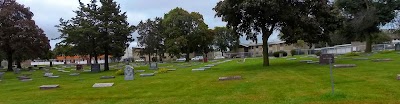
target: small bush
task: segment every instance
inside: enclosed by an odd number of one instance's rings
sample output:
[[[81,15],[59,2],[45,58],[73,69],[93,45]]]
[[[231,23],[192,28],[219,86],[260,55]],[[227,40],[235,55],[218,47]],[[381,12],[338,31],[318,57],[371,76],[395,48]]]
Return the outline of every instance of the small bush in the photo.
[[[318,56],[319,56],[323,53],[320,51],[319,51],[314,54]]]
[[[292,56],[296,55],[296,50],[292,49],[294,50],[291,50],[290,52]]]
[[[168,71],[168,69],[164,68],[158,68],[160,69],[156,72],[159,73],[167,73]]]
[[[115,75],[124,75],[124,70],[117,70],[115,73]]]
[[[287,56],[287,52],[283,51],[276,51],[278,52],[274,52],[273,55],[275,57],[279,57],[280,55],[281,53],[283,57],[286,57]]]
[[[346,54],[343,56],[349,57],[356,56],[360,56],[360,54],[355,52],[351,52]]]

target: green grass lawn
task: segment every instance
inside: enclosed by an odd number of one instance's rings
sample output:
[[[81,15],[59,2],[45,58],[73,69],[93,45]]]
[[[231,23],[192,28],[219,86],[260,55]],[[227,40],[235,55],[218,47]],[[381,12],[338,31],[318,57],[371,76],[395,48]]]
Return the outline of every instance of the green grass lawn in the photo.
[[[52,79],[43,77],[43,71],[37,71],[32,74],[33,81],[27,82],[18,81],[13,73],[7,72],[0,85],[0,103],[9,104],[44,104],[48,103],[55,104],[80,104],[84,103],[103,104],[115,103],[124,104],[130,103],[141,104],[139,103],[150,104],[158,103],[165,104],[231,104],[292,103],[296,104],[303,103],[400,103],[400,81],[396,79],[397,74],[400,74],[400,55],[393,52],[385,54],[376,54],[368,57],[372,59],[379,58],[390,58],[394,60],[390,62],[373,62],[369,60],[355,60],[342,58],[335,61],[339,64],[357,64],[357,67],[351,68],[334,69],[335,87],[335,94],[331,96],[331,88],[329,72],[329,65],[324,65],[300,63],[299,60],[304,60],[309,59],[318,60],[315,58],[300,58],[303,56],[297,56],[298,60],[287,60],[283,58],[275,59],[271,59],[271,67],[262,67],[262,58],[247,58],[245,63],[238,63],[238,61],[233,61],[218,65],[209,70],[202,72],[192,72],[191,69],[207,65],[198,63],[198,66],[184,67],[176,66],[183,63],[161,64],[160,67],[177,68],[177,71],[159,74],[153,77],[139,77],[139,73],[135,75],[135,80],[131,81],[125,81],[123,76],[118,76],[114,79],[98,79],[102,76],[107,75],[114,75],[115,69],[110,71],[99,73],[83,73],[79,76],[69,76],[68,73],[63,73],[52,70],[55,75],[60,75],[59,79]],[[227,81],[218,81],[218,77],[241,75],[243,80]],[[113,87],[105,88],[92,88],[93,83],[110,82],[115,83]],[[59,84],[61,88],[49,90],[39,90],[39,86],[48,84]],[[134,69],[144,69],[150,72],[147,68],[143,66]]]

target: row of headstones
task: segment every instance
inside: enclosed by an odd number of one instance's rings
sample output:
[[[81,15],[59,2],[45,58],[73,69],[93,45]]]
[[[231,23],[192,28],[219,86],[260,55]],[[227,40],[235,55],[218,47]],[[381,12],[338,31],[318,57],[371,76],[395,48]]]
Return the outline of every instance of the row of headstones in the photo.
[[[197,69],[192,69],[192,71],[204,71],[213,67],[220,64],[232,61],[233,60],[227,60],[219,62],[218,62],[214,64],[205,65],[204,67],[196,68]]]

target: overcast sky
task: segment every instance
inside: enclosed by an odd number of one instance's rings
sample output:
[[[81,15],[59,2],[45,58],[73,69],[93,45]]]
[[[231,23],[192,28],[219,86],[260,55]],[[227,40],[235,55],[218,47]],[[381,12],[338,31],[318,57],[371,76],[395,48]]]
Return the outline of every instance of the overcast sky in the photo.
[[[208,24],[209,28],[213,28],[216,26],[225,26],[226,22],[222,22],[221,18],[215,18],[215,13],[212,9],[216,4],[220,0],[116,0],[121,6],[121,11],[127,12],[129,24],[136,25],[142,20],[145,20],[149,18],[161,17],[172,9],[178,7],[180,7],[190,12],[198,12],[202,14],[205,20],[205,23]],[[34,14],[34,19],[38,25],[42,28],[50,39],[58,37],[60,34],[54,26],[59,24],[59,18],[68,19],[76,15],[72,11],[77,10],[78,4],[78,0],[18,0],[16,1],[30,8]],[[55,45],[60,40],[53,40],[50,43],[53,49]],[[270,41],[276,41],[277,37],[276,34],[270,38]],[[130,47],[136,47],[136,42],[132,42]],[[241,40],[243,43],[247,43],[243,37]],[[85,3],[88,3],[89,0],[81,0]],[[134,37],[137,37],[137,33],[133,33]]]

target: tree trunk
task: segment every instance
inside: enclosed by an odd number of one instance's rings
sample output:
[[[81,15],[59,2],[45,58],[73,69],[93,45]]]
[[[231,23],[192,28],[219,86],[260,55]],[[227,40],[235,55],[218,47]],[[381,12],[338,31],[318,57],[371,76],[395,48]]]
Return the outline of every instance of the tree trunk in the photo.
[[[109,69],[109,65],[108,61],[109,57],[108,59],[109,53],[108,49],[105,49],[104,62],[105,60],[104,67],[104,71],[108,71]]]
[[[221,49],[222,56],[224,56],[224,53]]]
[[[262,33],[263,49],[263,66],[270,66],[269,59],[269,55],[267,54],[269,54],[268,50],[269,52],[268,47],[268,39],[272,33],[272,31],[267,31],[265,27],[263,30],[262,28]]]
[[[22,68],[21,61],[22,60],[18,60],[16,61],[17,67],[18,68]]]
[[[190,53],[188,52],[186,52],[186,62],[189,62]]]
[[[148,59],[148,63],[151,64],[151,54],[149,54]]]
[[[66,66],[67,63],[66,56],[64,54],[64,63]]]
[[[13,57],[12,59],[13,55],[12,57],[12,52],[7,52],[7,56],[8,66],[7,71],[13,71]]]
[[[92,61],[91,63],[92,57],[94,55],[89,55],[89,60],[87,60],[87,65],[91,65]]]
[[[95,62],[95,64],[98,64],[98,56],[96,55],[94,56]]]
[[[365,53],[371,53],[372,51],[372,37],[370,33],[367,33],[366,36],[366,46]]]

